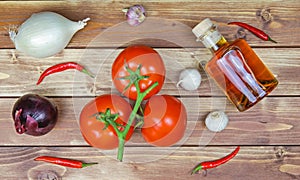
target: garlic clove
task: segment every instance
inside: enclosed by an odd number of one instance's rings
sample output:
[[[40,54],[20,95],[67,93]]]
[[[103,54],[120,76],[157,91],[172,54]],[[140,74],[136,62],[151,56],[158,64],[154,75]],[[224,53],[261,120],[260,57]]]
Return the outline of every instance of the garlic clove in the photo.
[[[223,130],[224,130],[227,125],[229,120],[227,115],[222,111],[213,111],[208,114],[205,120],[205,124],[207,128],[211,131],[215,132],[219,132]]]
[[[43,58],[55,55],[64,49],[68,44],[75,33],[79,30],[85,27],[89,18],[82,20],[84,21],[75,22],[70,20],[59,14],[52,12],[41,12],[32,14],[15,32],[9,32],[11,38],[15,45],[16,49],[24,53],[33,57],[39,58]]]
[[[197,69],[190,68],[182,70],[179,76],[179,80],[177,84],[177,88],[179,86],[186,90],[188,90],[190,91],[198,89],[199,85],[200,86],[202,78],[200,73]]]

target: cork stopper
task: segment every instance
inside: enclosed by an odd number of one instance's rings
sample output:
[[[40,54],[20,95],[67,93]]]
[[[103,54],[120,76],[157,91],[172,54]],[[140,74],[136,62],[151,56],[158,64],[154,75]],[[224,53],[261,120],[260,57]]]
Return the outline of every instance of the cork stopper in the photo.
[[[192,31],[197,38],[198,38],[206,34],[206,33],[213,25],[212,21],[208,18],[205,19],[193,28]]]

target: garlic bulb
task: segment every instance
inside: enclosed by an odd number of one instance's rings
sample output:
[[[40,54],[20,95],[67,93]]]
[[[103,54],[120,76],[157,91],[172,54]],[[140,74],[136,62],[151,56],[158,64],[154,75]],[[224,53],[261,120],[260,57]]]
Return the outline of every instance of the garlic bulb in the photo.
[[[122,11],[125,12],[125,16],[126,14],[128,24],[132,26],[136,26],[140,24],[145,20],[146,16],[145,14],[146,14],[145,8],[141,5],[137,4],[138,5],[134,5],[128,8],[123,9]]]
[[[81,21],[77,22],[72,21],[66,18],[59,14],[52,12],[42,12],[38,13],[35,13],[29,18],[15,31],[10,31],[9,34],[11,39],[15,45],[16,49],[24,53],[33,57],[39,58],[43,58],[55,55],[61,51],[67,46],[74,34],[85,26],[90,18],[87,18]]]
[[[184,89],[190,91],[195,90],[200,86],[202,77],[201,76],[200,72],[196,69],[190,68],[189,69],[185,69],[180,73],[179,80],[177,84],[177,87],[180,86]]]
[[[214,111],[210,113],[209,113],[206,118],[205,120],[205,124],[207,128],[211,131],[215,132],[219,132],[223,130],[224,130],[227,125],[229,120],[227,115],[222,111]]]

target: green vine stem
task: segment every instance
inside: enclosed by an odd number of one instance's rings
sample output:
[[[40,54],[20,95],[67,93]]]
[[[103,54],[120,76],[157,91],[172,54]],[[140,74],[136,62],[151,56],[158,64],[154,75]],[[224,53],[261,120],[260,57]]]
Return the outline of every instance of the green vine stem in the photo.
[[[134,71],[128,67],[128,66],[125,61],[125,67],[128,72],[129,72],[129,76],[118,78],[121,80],[129,80],[129,84],[125,87],[124,91],[130,87],[132,85],[134,85],[136,89],[137,95],[136,101],[133,109],[130,115],[126,125],[125,128],[123,128],[119,129],[119,125],[115,121],[117,117],[109,118],[108,117],[109,120],[104,122],[108,124],[106,125],[111,125],[114,129],[118,137],[119,142],[118,149],[117,159],[122,162],[123,158],[124,150],[125,140],[130,128],[133,124],[135,118],[136,118],[138,110],[139,110],[142,102],[147,94],[151,91],[157,86],[159,85],[157,81],[154,83],[143,92],[141,92],[141,90],[139,86],[139,81],[143,79],[148,78],[148,76],[144,76],[140,74],[141,65],[139,65],[137,69]],[[110,114],[105,114],[108,116],[113,116]]]
[[[124,149],[125,142],[125,138],[128,133],[129,130],[132,125],[136,115],[145,96],[152,90],[157,86],[158,86],[158,82],[156,82],[153,84],[143,92],[141,92],[138,83],[140,81],[134,82],[137,92],[137,99],[135,103],[134,107],[130,115],[129,119],[125,128],[123,131],[118,131],[120,130],[114,127],[117,132],[118,137],[119,139],[119,143],[117,159],[120,161],[124,160],[123,159]]]
[[[108,127],[109,126],[113,127],[118,137],[118,142],[119,140],[117,159],[122,162],[123,158],[124,150],[125,140],[130,128],[133,124],[135,118],[136,118],[138,110],[140,110],[141,104],[147,94],[151,91],[157,86],[159,85],[157,81],[154,83],[143,92],[141,92],[139,85],[139,81],[143,78],[137,78],[137,80],[131,83],[136,87],[137,94],[137,98],[133,109],[131,113],[127,122],[126,126],[122,126],[122,125],[116,122],[119,116],[119,114],[112,114],[110,109],[106,109],[106,111],[104,112],[100,112],[93,115],[94,117],[95,115],[96,119],[104,123],[105,125],[104,129]],[[144,78],[148,78],[146,77],[144,76]]]

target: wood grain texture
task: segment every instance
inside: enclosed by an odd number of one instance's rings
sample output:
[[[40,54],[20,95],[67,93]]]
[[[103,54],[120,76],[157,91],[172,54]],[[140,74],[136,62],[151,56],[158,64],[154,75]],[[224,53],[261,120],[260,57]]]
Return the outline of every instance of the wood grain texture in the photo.
[[[0,50],[0,72],[9,75],[9,78],[1,79],[0,96],[19,96],[29,92],[33,92],[48,96],[92,96],[106,93],[115,92],[111,79],[111,66],[114,60],[122,49],[67,49],[56,56],[39,60],[40,59],[31,58],[21,53],[14,58],[12,54],[17,51],[9,49],[10,50]],[[188,92],[176,86],[179,76],[180,71],[188,67],[197,67],[198,62],[206,61],[211,58],[211,54],[206,49],[190,48],[155,48],[161,55],[164,61],[167,70],[166,81],[161,92],[162,94],[167,93],[172,95],[205,96],[222,96],[222,94],[211,79],[207,77],[206,73],[202,70],[202,83],[197,92]],[[299,69],[300,65],[300,51],[296,48],[291,48],[287,49],[281,48],[254,48],[257,54],[277,77],[279,81],[279,86],[270,95],[277,96],[288,95],[295,96],[299,95],[300,89],[299,81],[300,77]],[[67,61],[72,61],[79,62],[96,75],[96,79],[92,79],[88,76],[82,73],[71,70],[48,76],[44,80],[39,86],[35,85],[40,75],[44,70],[52,65]]]
[[[185,24],[190,27],[193,27],[203,19],[209,17],[219,24],[221,32],[230,40],[241,36],[246,38],[252,45],[267,46],[299,46],[300,38],[299,34],[300,24],[299,12],[300,8],[300,1],[291,0],[282,2],[274,1],[260,1],[258,4],[256,0],[230,1],[222,2],[222,6],[216,1],[207,0],[199,2],[195,1],[180,2],[180,7],[177,2],[166,0],[162,1],[69,1],[24,1],[4,1],[0,2],[0,6],[2,10],[0,17],[0,37],[1,35],[0,47],[12,49],[13,45],[8,36],[7,28],[12,25],[17,26],[26,20],[33,12],[48,11],[53,11],[61,14],[72,20],[77,21],[88,16],[92,19],[86,28],[75,35],[68,47],[86,47],[89,42],[102,32],[117,24],[125,21],[125,17],[121,10],[131,5],[138,3],[143,4],[147,11],[147,16],[164,19],[168,19]],[[225,25],[231,21],[241,21],[246,22],[264,30],[272,37],[280,43],[277,44],[266,43],[260,40],[247,31],[233,26]],[[153,40],[148,42],[148,45],[160,47],[175,46],[171,44]],[[108,47],[100,42],[94,45],[98,47]],[[196,47],[197,43],[187,42]],[[134,33],[131,34],[134,38]]]
[[[300,58],[300,0],[279,1],[267,0],[233,0],[227,1],[205,0],[201,1],[195,0],[130,0],[78,1],[0,1],[0,145],[0,179],[42,179],[42,176],[54,179],[56,174],[63,179],[123,179],[127,180],[152,179],[232,179],[278,179],[283,180],[300,179],[300,122],[300,93],[299,74]],[[167,72],[166,82],[160,94],[176,95],[188,108],[188,123],[185,135],[181,142],[172,147],[157,148],[146,144],[138,129],[125,147],[124,162],[120,163],[116,159],[116,150],[104,151],[90,147],[81,136],[77,118],[83,105],[94,96],[106,93],[115,93],[110,76],[110,70],[113,60],[124,47],[134,44],[142,44],[154,47],[162,56],[166,64]],[[271,94],[249,110],[241,113],[236,110],[200,68],[203,80],[200,88],[193,92],[188,92],[176,87],[179,72],[186,67],[196,67],[198,63],[211,59],[211,54],[195,38],[190,30],[207,16],[218,24],[220,32],[230,41],[244,37],[279,80],[279,85]],[[33,14],[41,11],[54,11],[74,21],[90,17],[88,24],[84,29],[75,34],[67,48],[53,57],[42,59],[32,58],[14,49],[14,45],[9,37],[8,30],[14,26],[18,26]],[[50,133],[41,137],[33,137],[25,135],[19,135],[15,132],[11,113],[12,107],[17,98],[27,93],[35,93],[49,97],[59,108],[59,121]],[[84,74],[70,70],[46,77],[39,86],[34,85],[41,74],[48,66],[67,61],[79,62],[96,75],[94,80]],[[237,145],[241,145],[241,150],[235,158],[222,166],[208,171],[208,175],[204,177],[200,175],[190,176],[191,169],[200,162],[220,158],[231,152]],[[89,162],[97,162],[100,164],[83,169],[72,169],[32,160],[39,155],[48,155],[71,158]],[[207,114],[214,110],[224,110],[231,120],[225,130],[219,133],[211,133],[204,127],[204,120]],[[124,13],[120,10],[134,4],[142,4],[147,10],[147,20],[140,26],[133,28],[126,23]],[[226,24],[232,21],[240,21],[248,23],[263,30],[279,43],[276,44],[260,40],[245,29]]]
[[[300,133],[300,126],[299,122],[300,116],[299,110],[300,98],[298,97],[282,98],[268,97],[248,111],[240,113],[230,104],[223,98],[190,98],[186,97],[180,99],[188,108],[188,120],[187,127],[184,138],[176,145],[192,145],[196,146],[201,145],[233,145],[237,144],[246,145],[299,145]],[[57,105],[59,112],[59,119],[55,129],[48,134],[38,138],[25,135],[19,135],[15,132],[10,112],[13,104],[17,100],[14,98],[1,98],[0,103],[1,107],[0,114],[4,114],[0,119],[1,124],[0,131],[0,144],[7,146],[12,146],[16,145],[25,146],[70,146],[87,145],[83,139],[80,132],[78,122],[78,118],[80,111],[83,106],[91,98],[50,98]],[[226,129],[220,133],[213,133],[207,130],[204,125],[204,120],[207,114],[216,109],[223,109],[228,114],[230,121]],[[133,138],[126,145],[133,146],[148,146],[143,139],[138,129]]]
[[[190,175],[191,169],[201,162],[220,158],[231,152],[236,146],[218,147],[182,147],[173,152],[166,148],[155,148],[150,150],[146,147],[129,147],[125,158],[129,159],[133,156],[132,160],[121,163],[115,160],[113,156],[101,152],[95,149],[82,147],[74,147],[70,148],[62,147],[4,147],[0,148],[1,155],[0,157],[1,171],[6,172],[0,174],[0,179],[38,179],[37,177],[44,173],[54,172],[66,179],[128,179],[132,180],[147,179],[199,179],[204,178],[202,174]],[[207,175],[204,179],[241,179],[241,177],[246,180],[251,179],[268,179],[275,177],[282,180],[295,179],[299,179],[299,173],[292,170],[299,166],[300,146],[260,146],[254,147],[242,146],[236,157],[230,161],[214,169],[208,170]],[[48,155],[81,160],[87,162],[97,162],[100,164],[83,169],[77,169],[67,168],[42,162],[36,162],[32,160],[39,155]],[[164,157],[159,157],[161,152],[169,151],[169,155]]]

